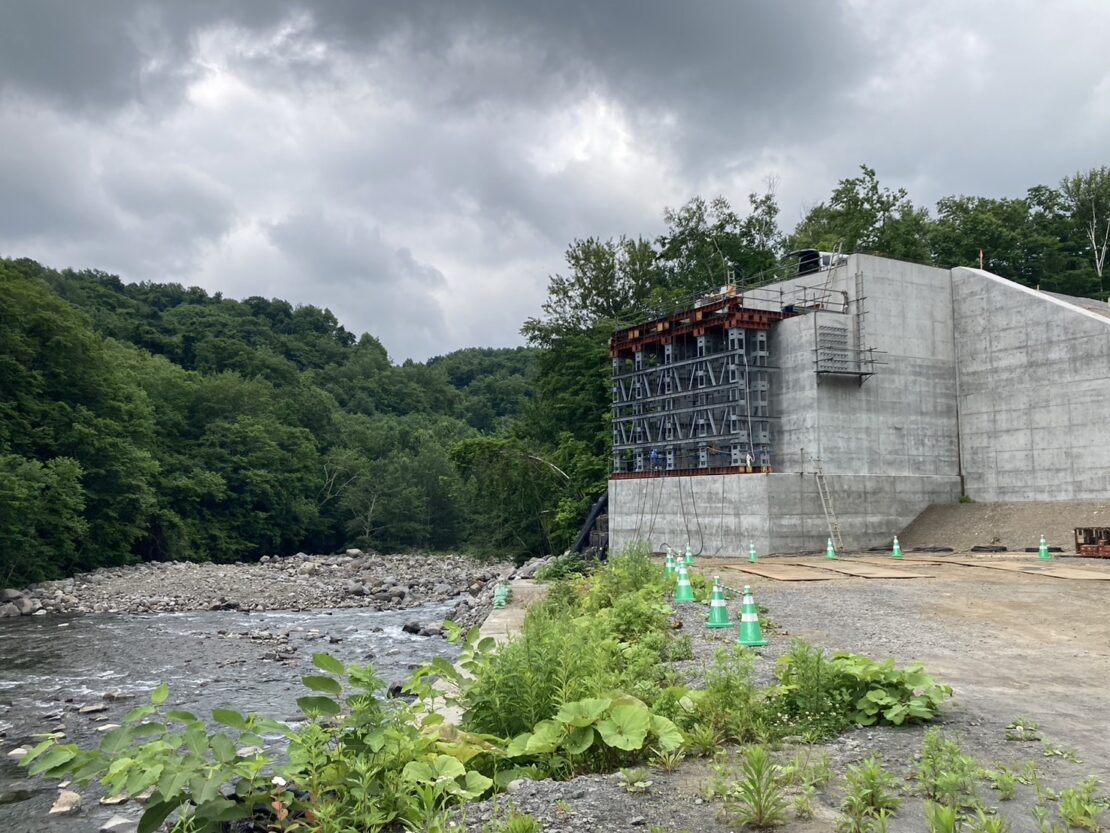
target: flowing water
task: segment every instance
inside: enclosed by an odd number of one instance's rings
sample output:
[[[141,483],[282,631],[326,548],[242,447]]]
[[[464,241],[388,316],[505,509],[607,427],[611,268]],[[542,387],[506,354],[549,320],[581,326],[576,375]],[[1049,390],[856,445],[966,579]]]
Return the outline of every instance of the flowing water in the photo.
[[[299,683],[301,674],[310,673],[312,653],[324,651],[348,663],[372,663],[388,684],[403,682],[413,667],[438,655],[454,659],[457,651],[443,639],[420,637],[402,632],[404,622],[437,623],[454,607],[450,602],[395,612],[379,612],[348,609],[329,611],[244,613],[219,611],[139,616],[107,615],[25,617],[0,623],[0,832],[5,833],[93,833],[114,814],[137,817],[142,809],[132,802],[119,807],[100,806],[91,791],[82,791],[83,803],[79,816],[47,817],[47,812],[58,792],[54,782],[31,778],[6,753],[18,745],[38,742],[31,736],[64,725],[67,739],[85,746],[99,742],[98,726],[119,721],[129,710],[146,702],[150,692],[164,680],[171,685],[170,705],[205,715],[218,706],[257,713],[281,720],[298,720],[296,698],[308,693]],[[91,702],[108,706],[103,713],[81,715],[76,709]],[[123,699],[105,700],[105,694],[123,695]]]

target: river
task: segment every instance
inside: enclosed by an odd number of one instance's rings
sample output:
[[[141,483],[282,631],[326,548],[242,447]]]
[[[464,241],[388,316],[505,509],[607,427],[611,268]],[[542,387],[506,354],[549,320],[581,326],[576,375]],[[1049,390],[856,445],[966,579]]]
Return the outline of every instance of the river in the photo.
[[[263,714],[283,721],[300,718],[294,700],[307,692],[299,683],[301,674],[312,673],[311,654],[322,650],[348,663],[372,663],[389,685],[403,681],[414,667],[438,655],[454,659],[458,651],[442,638],[417,637],[401,631],[404,622],[439,623],[454,605],[443,602],[391,613],[353,609],[243,614],[227,611],[147,615],[40,616],[0,621],[0,830],[4,833],[94,833],[114,814],[136,817],[141,809],[132,802],[119,807],[100,806],[91,790],[84,793],[81,814],[69,817],[46,816],[58,792],[54,782],[31,778],[6,755],[15,746],[36,741],[31,735],[65,725],[66,739],[87,746],[100,740],[96,726],[119,721],[128,710],[142,703],[163,680],[171,684],[170,704],[206,716],[216,706]],[[88,703],[105,703],[107,711],[82,716],[76,709]],[[124,700],[105,700],[108,693],[124,695]]]

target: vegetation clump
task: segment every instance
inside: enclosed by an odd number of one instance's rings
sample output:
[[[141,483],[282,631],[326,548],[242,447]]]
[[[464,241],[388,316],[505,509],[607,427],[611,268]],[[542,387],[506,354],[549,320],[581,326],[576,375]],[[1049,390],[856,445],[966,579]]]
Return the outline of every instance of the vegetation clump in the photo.
[[[754,681],[754,654],[739,646],[718,653],[700,689],[687,686],[667,660],[674,644],[690,646],[672,633],[667,578],[644,549],[631,548],[589,576],[575,575],[556,581],[548,598],[529,610],[520,635],[499,646],[475,629],[464,635],[457,665],[439,657],[415,672],[405,688],[415,701],[381,700],[382,682],[370,667],[347,666],[323,653],[313,657],[317,672],[301,679],[309,693],[296,701],[307,719],[297,727],[220,708],[211,714],[215,729],[194,714],[165,707],[169,688],[162,686],[92,750],[47,739],[23,759],[33,773],[85,783],[98,779],[114,793],[156,790],[139,829],[150,833],[176,812],[192,832],[217,833],[226,822],[249,819],[307,833],[441,829],[451,808],[493,793],[520,778],[567,778],[587,772],[623,772],[625,789],[642,792],[652,785],[643,764],[674,769],[686,754],[714,755],[726,739],[755,744],[772,741],[804,725],[814,738],[852,722],[927,719],[920,713],[896,707],[934,685],[915,667],[904,671],[848,655],[825,656],[800,642],[780,664],[780,684],[761,691]],[[752,827],[779,824],[789,803],[785,787],[802,784],[794,809],[800,817],[812,812],[813,789],[829,778],[828,757],[778,766],[761,745],[746,747],[738,779],[721,787],[731,816]],[[888,776],[872,761],[854,771],[864,815],[879,821],[896,806]],[[958,787],[942,780],[955,752],[935,736],[922,759],[933,797],[944,802]],[[462,709],[460,727],[446,725],[440,711],[446,703]],[[271,753],[275,737],[288,745],[281,759]]]

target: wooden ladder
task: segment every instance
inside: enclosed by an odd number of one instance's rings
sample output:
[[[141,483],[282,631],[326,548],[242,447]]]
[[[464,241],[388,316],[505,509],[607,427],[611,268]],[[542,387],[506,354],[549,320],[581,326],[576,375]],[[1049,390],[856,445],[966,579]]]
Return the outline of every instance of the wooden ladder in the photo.
[[[818,461],[815,473],[815,477],[829,532],[829,537],[833,540],[837,553],[842,552],[844,548],[840,526],[837,520],[831,492],[826,480],[821,466]]]

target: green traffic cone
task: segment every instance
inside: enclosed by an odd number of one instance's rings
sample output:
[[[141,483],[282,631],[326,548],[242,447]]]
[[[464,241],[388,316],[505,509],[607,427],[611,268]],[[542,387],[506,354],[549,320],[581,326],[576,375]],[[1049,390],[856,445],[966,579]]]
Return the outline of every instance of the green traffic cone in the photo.
[[[749,547],[749,562],[756,563],[758,560],[757,552],[753,542]]]
[[[678,568],[678,581],[675,589],[674,602],[692,602],[696,601],[685,565],[681,563]]]
[[[732,624],[729,618],[727,607],[720,578],[715,576],[707,626],[711,629],[729,628]]]
[[[829,560],[837,560],[837,554],[830,536],[827,543],[826,558]]]
[[[1042,535],[1040,539],[1039,548],[1039,559],[1046,561],[1053,559],[1048,549],[1046,538]]]
[[[903,554],[897,536],[895,536],[893,540],[893,544],[892,559],[903,559]]]
[[[675,568],[675,562],[669,546],[666,553],[665,570],[666,576],[670,577],[673,575]]]
[[[688,544],[685,553],[685,566],[694,566],[694,556],[691,548],[688,542]]]
[[[739,633],[737,644],[747,647],[755,647],[764,646],[769,644],[763,636],[755,603],[751,593],[750,586],[745,586],[743,596]]]

